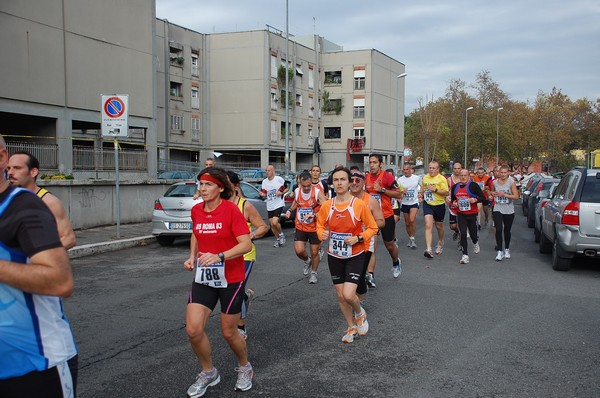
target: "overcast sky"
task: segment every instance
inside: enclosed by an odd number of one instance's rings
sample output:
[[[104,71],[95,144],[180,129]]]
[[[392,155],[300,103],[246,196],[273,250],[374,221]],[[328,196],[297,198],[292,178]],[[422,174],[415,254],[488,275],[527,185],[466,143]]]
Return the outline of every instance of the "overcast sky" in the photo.
[[[600,0],[512,0],[498,1],[476,0],[377,0],[371,1],[339,0],[333,1],[289,0],[289,34],[298,36],[317,34],[341,46],[346,50],[376,49],[406,65],[406,115],[417,107],[419,99],[443,96],[450,80],[460,79],[473,84],[477,73],[487,69],[493,78],[512,100],[533,101],[539,90],[550,92],[554,85],[573,100],[585,97],[594,101],[600,97]],[[267,24],[285,31],[286,0],[156,0],[156,16],[202,33],[207,33],[264,29]]]

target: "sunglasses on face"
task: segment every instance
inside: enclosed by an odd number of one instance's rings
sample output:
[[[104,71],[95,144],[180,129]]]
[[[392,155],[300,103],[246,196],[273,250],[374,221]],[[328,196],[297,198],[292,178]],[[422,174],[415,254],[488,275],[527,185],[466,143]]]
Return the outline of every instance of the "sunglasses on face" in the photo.
[[[357,177],[351,178],[351,183],[353,183],[357,184],[362,182],[362,179]]]

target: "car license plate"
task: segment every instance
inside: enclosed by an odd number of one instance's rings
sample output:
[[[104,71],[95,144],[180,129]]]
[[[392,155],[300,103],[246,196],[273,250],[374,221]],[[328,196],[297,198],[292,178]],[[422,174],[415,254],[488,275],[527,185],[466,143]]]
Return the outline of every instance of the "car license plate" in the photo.
[[[191,230],[192,225],[190,224],[192,223],[184,222],[177,222],[173,223],[170,223],[169,225],[169,229],[174,230]]]

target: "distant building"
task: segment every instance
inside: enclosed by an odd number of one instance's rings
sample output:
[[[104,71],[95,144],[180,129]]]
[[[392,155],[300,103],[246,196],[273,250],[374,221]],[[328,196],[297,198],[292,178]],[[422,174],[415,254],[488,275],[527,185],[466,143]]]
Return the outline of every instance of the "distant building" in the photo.
[[[128,178],[154,177],[161,170],[193,170],[214,152],[222,153],[218,164],[236,167],[263,167],[273,163],[281,171],[285,165],[286,131],[291,170],[300,170],[318,162],[327,171],[337,163],[364,166],[365,156],[371,152],[382,153],[390,165],[398,147],[401,165],[404,145],[403,110],[404,102],[404,79],[396,77],[404,72],[404,65],[376,50],[344,51],[342,47],[317,36],[290,37],[287,68],[289,75],[289,128],[285,124],[285,90],[286,42],[284,33],[270,27],[264,30],[214,34],[203,34],[156,18],[152,2],[137,0],[109,4],[89,0],[60,4],[53,1],[32,0],[28,2],[3,2],[0,7],[4,39],[0,45],[3,54],[0,69],[3,73],[3,84],[0,88],[0,120],[10,148],[26,148],[34,151],[46,170],[59,170],[79,178],[112,176],[114,168],[114,145],[112,137],[101,137],[100,94],[129,94],[129,137],[118,138],[122,156],[120,167]]]

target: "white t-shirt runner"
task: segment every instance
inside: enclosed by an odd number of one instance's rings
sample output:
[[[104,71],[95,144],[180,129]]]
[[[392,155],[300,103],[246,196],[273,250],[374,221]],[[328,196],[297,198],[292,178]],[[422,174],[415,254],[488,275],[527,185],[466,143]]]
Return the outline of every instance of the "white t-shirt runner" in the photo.
[[[414,174],[409,177],[402,176],[397,179],[398,184],[404,189],[404,195],[401,204],[404,205],[413,205],[418,203],[418,193],[420,189],[421,178]]]
[[[285,181],[282,177],[278,176],[274,176],[272,180],[267,179],[269,178],[264,179],[261,186],[262,190],[266,193],[266,206],[268,211],[272,211],[279,208],[284,206],[285,202],[283,196],[284,195],[278,196],[275,193],[283,187],[284,187]]]

